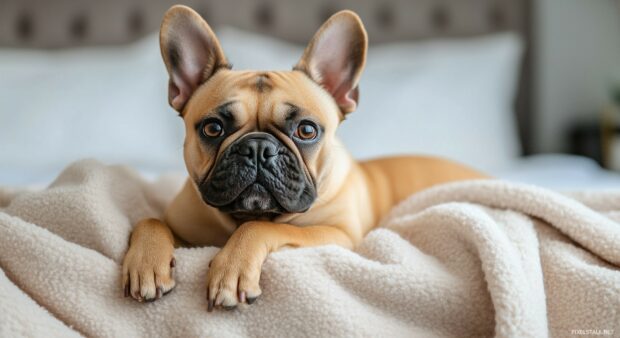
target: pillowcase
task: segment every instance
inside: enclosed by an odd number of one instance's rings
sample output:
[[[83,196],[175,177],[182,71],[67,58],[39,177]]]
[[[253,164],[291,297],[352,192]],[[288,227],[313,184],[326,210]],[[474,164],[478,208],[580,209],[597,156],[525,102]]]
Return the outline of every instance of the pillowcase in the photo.
[[[129,46],[73,49],[58,51],[17,50],[7,49],[0,50],[0,173],[11,177],[11,181],[0,181],[0,184],[20,184],[52,176],[72,161],[87,157],[93,157],[105,162],[126,164],[139,168],[154,168],[161,170],[183,168],[182,161],[183,123],[167,102],[167,74],[160,55],[157,35],[151,35]]]
[[[513,104],[515,100],[521,53],[521,43],[515,35],[506,34],[465,40],[402,44],[380,47],[370,51],[367,71],[360,84],[361,98],[358,111],[353,114],[343,123],[340,134],[356,157],[368,157],[391,154],[421,153],[443,156],[489,171],[507,167],[519,156],[520,150]]]
[[[359,159],[400,154],[428,154],[447,157],[487,171],[506,168],[518,157],[520,150],[513,104],[515,97],[523,45],[516,34],[505,33],[474,38],[423,42],[411,42],[373,46],[369,50],[366,69],[360,83],[360,100],[357,111],[349,114],[339,129],[339,135],[352,154]],[[303,48],[274,39],[245,32],[232,28],[224,28],[217,32],[229,60],[236,69],[291,69],[301,55]]]

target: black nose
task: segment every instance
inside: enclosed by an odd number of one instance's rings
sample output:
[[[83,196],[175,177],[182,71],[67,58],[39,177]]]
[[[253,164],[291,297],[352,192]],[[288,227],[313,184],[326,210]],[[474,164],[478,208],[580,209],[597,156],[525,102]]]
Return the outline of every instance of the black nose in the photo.
[[[236,152],[241,155],[249,158],[253,160],[257,163],[263,163],[267,162],[273,158],[278,155],[278,144],[269,138],[261,135],[249,137],[241,141],[237,146]]]

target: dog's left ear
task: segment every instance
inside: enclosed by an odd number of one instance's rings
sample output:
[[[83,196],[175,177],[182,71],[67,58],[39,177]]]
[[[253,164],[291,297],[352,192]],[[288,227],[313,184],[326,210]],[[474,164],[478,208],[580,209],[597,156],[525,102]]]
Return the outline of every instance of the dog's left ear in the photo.
[[[182,5],[177,5],[172,7],[165,13],[160,30],[160,45],[163,59],[170,77],[169,84],[169,104],[181,114],[185,105],[197,88],[214,74],[219,68],[228,67],[227,60],[217,38],[208,24],[204,21],[200,15],[190,8]]]
[[[345,10],[333,15],[324,23],[314,36],[306,48],[302,57],[293,69],[303,71],[332,95],[343,114],[349,113],[355,110],[358,102],[358,83],[365,64],[368,41],[366,32],[360,18],[353,11]]]

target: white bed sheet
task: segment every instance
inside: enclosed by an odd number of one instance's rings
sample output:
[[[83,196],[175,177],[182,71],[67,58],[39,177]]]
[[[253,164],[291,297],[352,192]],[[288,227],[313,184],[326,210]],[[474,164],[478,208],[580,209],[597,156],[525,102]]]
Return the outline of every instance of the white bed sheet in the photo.
[[[602,169],[594,160],[585,157],[563,154],[545,154],[531,156],[519,159],[509,169],[498,172],[492,173],[495,177],[512,181],[533,184],[556,190],[570,191],[571,190],[581,190],[620,189],[620,173]]]

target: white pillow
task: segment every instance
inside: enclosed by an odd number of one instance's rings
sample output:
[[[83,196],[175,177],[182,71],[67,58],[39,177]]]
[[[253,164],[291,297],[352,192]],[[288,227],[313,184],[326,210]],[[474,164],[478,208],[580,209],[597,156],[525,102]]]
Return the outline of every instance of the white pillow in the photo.
[[[183,123],[167,103],[167,76],[160,56],[157,35],[153,34],[130,46],[48,51],[0,49],[0,184],[19,184],[51,177],[71,161],[91,156],[105,162],[122,163],[153,172],[183,168],[182,155]],[[448,157],[488,170],[505,167],[519,152],[512,109],[521,48],[519,39],[513,35],[498,35],[475,39],[379,46],[371,48],[366,71],[360,84],[361,98],[358,111],[351,114],[343,124],[339,133],[355,157],[362,158],[392,154],[427,153]],[[301,55],[303,48],[283,41],[230,28],[217,31],[223,46],[235,69],[291,69]]]
[[[0,183],[19,183],[34,174],[35,179],[50,172],[57,172],[71,161],[86,157],[93,157],[106,162],[122,163],[141,168],[155,168],[162,170],[182,167],[182,121],[167,103],[167,75],[160,55],[157,36],[151,35],[129,46],[57,51],[47,51],[0,49],[0,173],[12,173],[17,181]]]
[[[439,155],[463,162],[484,170],[492,170],[509,166],[519,154],[519,145],[513,103],[515,98],[521,52],[520,40],[514,35],[506,34],[467,40],[401,44],[376,48],[369,53],[367,70],[360,85],[360,103],[358,111],[352,114],[342,126],[340,134],[356,157],[367,157],[391,154],[422,153]]]
[[[484,170],[495,170],[507,167],[519,154],[519,144],[513,108],[522,50],[521,42],[517,35],[507,33],[475,38],[425,42],[411,42],[387,45],[371,46],[365,71],[360,84],[360,99],[358,110],[349,115],[340,128],[339,134],[355,158],[365,158],[397,154],[434,154],[460,161]],[[227,55],[235,69],[291,69],[300,56],[303,49],[279,40],[244,32],[231,27],[217,31]]]

